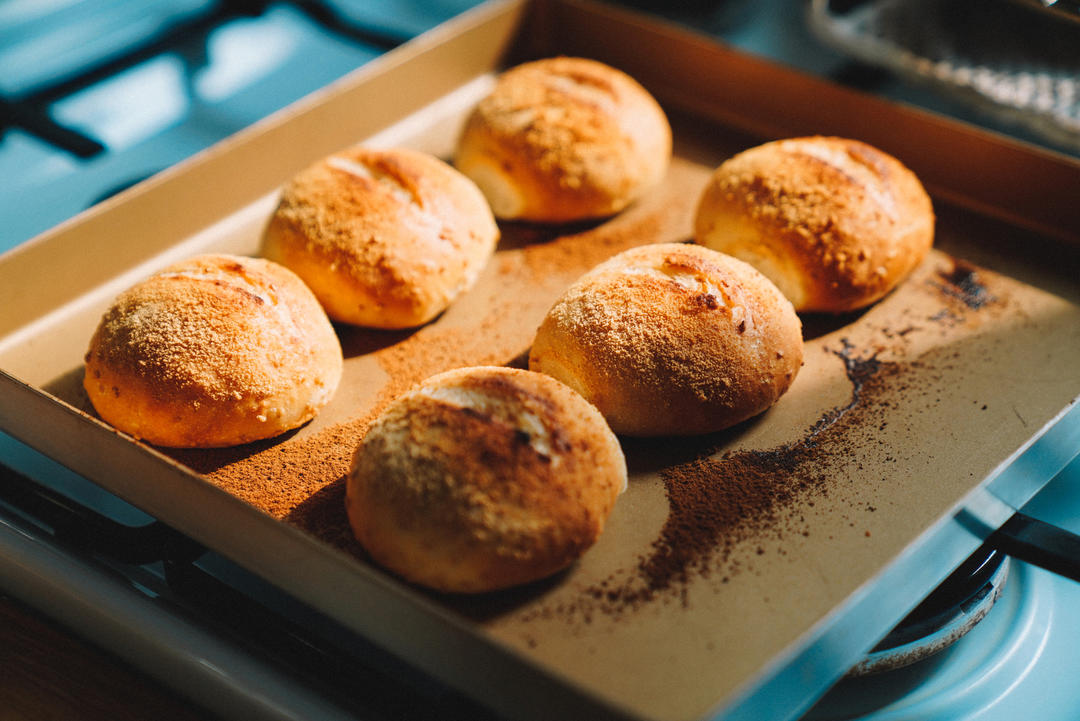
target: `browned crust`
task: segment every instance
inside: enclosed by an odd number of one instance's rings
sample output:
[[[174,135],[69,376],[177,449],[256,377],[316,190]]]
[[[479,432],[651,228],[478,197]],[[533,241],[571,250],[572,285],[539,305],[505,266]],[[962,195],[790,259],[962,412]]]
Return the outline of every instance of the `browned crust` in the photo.
[[[356,455],[347,483],[347,508],[354,533],[376,561],[410,581],[447,592],[478,592],[513,586],[548,576],[569,565],[597,540],[627,477],[620,447],[598,412],[573,392],[548,377],[516,369],[483,367],[457,370],[435,376],[387,408],[368,431]],[[437,391],[450,388],[465,394],[465,403],[458,396],[440,397]]]
[[[336,334],[321,307],[302,281],[285,268],[265,260],[225,255],[206,255],[176,263],[121,294],[103,316],[91,340],[85,359],[84,387],[98,414],[113,426],[154,444],[173,447],[209,447],[233,445],[274,436],[310,420],[330,399],[341,377],[342,353]]]
[[[807,137],[767,143],[736,155],[717,168],[701,199],[695,224],[695,238],[706,246],[742,257],[746,253],[776,258],[783,271],[794,275],[789,283],[774,278],[783,289],[792,283],[803,288],[803,298],[792,298],[798,310],[840,312],[861,308],[881,298],[922,261],[934,241],[934,215],[930,199],[916,176],[897,159],[863,142],[835,137]],[[741,226],[743,233],[730,230]]]
[[[586,274],[552,307],[539,329],[530,354],[529,368],[555,376],[597,406],[617,433],[632,435],[686,435],[718,431],[757,414],[774,404],[792,383],[802,362],[801,324],[791,305],[768,280],[745,263],[697,245],[659,244],[627,250]]]
[[[579,58],[557,57],[526,63],[502,73],[493,92],[479,103],[467,120],[455,158],[456,166],[470,176],[479,165],[493,169],[519,190],[525,205],[510,217],[543,222],[559,222],[605,216],[618,212],[663,178],[671,156],[671,129],[661,108],[642,86],[625,73],[596,61]]]
[[[383,328],[413,327],[431,320],[473,284],[495,248],[500,233],[484,198],[472,182],[438,158],[412,150],[355,148],[327,157],[298,174],[286,186],[265,235],[263,254],[294,270],[312,289],[333,319],[348,323]],[[364,169],[363,173],[350,171],[354,166]]]

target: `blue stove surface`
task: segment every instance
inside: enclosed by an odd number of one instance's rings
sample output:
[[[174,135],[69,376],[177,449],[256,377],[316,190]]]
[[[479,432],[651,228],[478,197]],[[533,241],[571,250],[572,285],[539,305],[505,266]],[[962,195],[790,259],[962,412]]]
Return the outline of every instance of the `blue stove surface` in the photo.
[[[79,213],[105,197],[173,165],[337,79],[384,53],[389,48],[334,34],[289,3],[272,3],[258,16],[233,18],[209,31],[205,38],[153,56],[111,77],[48,103],[51,119],[100,143],[105,150],[84,158],[55,147],[15,126],[0,139],[0,253]],[[135,14],[130,3],[112,0],[83,3],[62,0],[41,6],[15,0],[0,1],[0,94],[14,101],[49,82],[60,82],[80,63],[104,58],[125,48],[134,34],[151,32],[159,25],[189,17],[215,3],[199,0],[141,2]],[[410,38],[475,5],[478,0],[442,0],[434,2],[340,0],[332,4],[346,21],[392,38]],[[89,18],[105,16],[119,29],[109,33]],[[48,21],[72,26],[66,32],[48,31]],[[41,41],[33,46],[25,36],[40,33]]]
[[[1048,721],[1074,720],[1080,708],[1080,685],[1074,681],[1080,630],[1080,584],[1013,559],[1002,595],[984,619],[951,647],[909,666],[869,676],[843,680],[804,717],[804,721],[892,721],[962,719],[969,721],[1009,721],[1035,717]],[[1024,507],[1025,513],[1080,534],[1080,457],[1076,458]]]

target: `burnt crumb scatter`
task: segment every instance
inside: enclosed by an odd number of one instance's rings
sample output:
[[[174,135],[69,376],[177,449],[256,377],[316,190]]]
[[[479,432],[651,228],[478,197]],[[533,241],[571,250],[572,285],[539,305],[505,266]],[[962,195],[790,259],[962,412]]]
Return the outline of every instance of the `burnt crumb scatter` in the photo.
[[[940,281],[930,281],[948,296],[959,300],[972,310],[978,310],[997,299],[987,289],[980,279],[977,268],[966,261],[956,258],[952,258],[952,269],[948,271],[939,271],[937,275]]]
[[[920,330],[919,326],[909,325],[899,330],[895,330],[887,327],[881,329],[882,336],[889,339],[898,338],[903,338],[912,333]]]
[[[716,572],[722,585],[738,573],[753,569],[733,554],[737,545],[752,539],[783,539],[788,534],[808,537],[804,516],[784,514],[797,499],[812,507],[814,497],[826,495],[843,468],[851,463],[863,429],[877,427],[872,416],[890,405],[889,395],[906,366],[877,359],[876,353],[861,355],[844,339],[839,349],[827,350],[842,360],[852,391],[848,403],[828,410],[796,442],[765,450],[730,451],[718,456],[701,457],[660,472],[669,506],[668,517],[650,551],[638,560],[636,567],[616,574],[582,594],[590,610],[617,615],[657,600],[687,604],[687,586],[692,577],[708,578]],[[771,553],[772,546],[764,542],[754,546],[755,556]]]
[[[928,320],[948,326],[955,326],[960,324],[964,321],[964,317],[949,309],[943,309],[929,316]]]

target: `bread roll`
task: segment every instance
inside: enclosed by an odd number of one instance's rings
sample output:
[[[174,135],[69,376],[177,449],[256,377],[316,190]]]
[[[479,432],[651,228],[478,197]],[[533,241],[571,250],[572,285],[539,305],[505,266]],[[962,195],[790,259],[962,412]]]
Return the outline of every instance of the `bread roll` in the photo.
[[[695,238],[699,243],[747,261],[771,279],[800,311],[844,312],[864,307],[883,297],[920,263],[934,242],[934,215],[929,197],[914,174],[893,157],[862,142],[834,137],[810,137],[777,141],[747,150],[727,160],[715,171],[700,200],[695,223]]]
[[[791,305],[769,280],[744,262],[697,245],[656,244],[624,251],[586,273],[555,303],[540,326],[529,356],[529,367],[562,381],[598,407],[616,433],[639,436],[702,434],[723,429],[764,411],[779,399],[795,379],[803,357],[802,326]]]
[[[622,210],[665,176],[671,153],[671,130],[663,111],[649,93],[625,73],[595,61],[577,58],[558,57],[522,64],[501,75],[493,92],[477,106],[466,122],[454,161],[459,169],[478,183],[498,218],[548,222],[562,222],[607,216]]]
[[[283,190],[281,199],[266,232],[262,254],[294,270],[312,289],[332,319],[350,324],[389,329],[415,327],[432,319],[475,282],[494,250],[500,234],[485,199],[473,183],[447,164],[430,155],[406,149],[377,150],[358,148],[331,155],[298,174]]]
[[[170,447],[221,447],[272,437],[306,422],[331,400],[342,374],[342,351],[330,322],[309,289],[291,271],[265,260],[226,255],[206,255],[175,263],[121,294],[105,313],[92,338],[85,360],[84,388],[100,417],[111,425],[149,443]]]
[[[356,454],[347,483],[347,512],[354,534],[376,562],[415,583],[446,592],[484,592],[544,578],[568,566],[596,541],[626,480],[626,466],[619,443],[597,411],[571,390],[544,375],[500,367],[476,367],[450,371],[430,378],[419,387],[395,400],[371,426]]]

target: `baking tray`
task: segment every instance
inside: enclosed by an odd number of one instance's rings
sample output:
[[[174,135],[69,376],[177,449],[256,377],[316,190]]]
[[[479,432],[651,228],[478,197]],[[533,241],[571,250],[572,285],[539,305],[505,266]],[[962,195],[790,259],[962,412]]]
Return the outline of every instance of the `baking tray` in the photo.
[[[794,717],[806,708],[979,543],[995,522],[974,503],[988,493],[1016,506],[1035,493],[1080,446],[1080,417],[1071,410],[1080,391],[1080,277],[1079,167],[1075,161],[838,87],[717,45],[708,38],[602,4],[551,1],[489,3],[360,69],[354,75],[0,257],[0,428],[216,550],[417,667],[512,718],[677,719]],[[562,289],[599,260],[635,243],[688,240],[695,200],[712,168],[735,152],[767,139],[813,133],[859,137],[898,156],[924,178],[939,215],[937,250],[898,290],[866,312],[838,317],[804,316],[808,359],[790,392],[767,414],[726,432],[694,439],[623,440],[633,478],[598,545],[570,570],[550,580],[504,593],[452,598],[410,587],[365,561],[344,527],[341,475],[366,422],[395,392],[445,367],[478,363],[520,364],[539,319]],[[464,114],[491,86],[494,71],[525,58],[558,54],[587,55],[623,68],[651,89],[673,117],[677,156],[662,188],[608,222],[557,228],[504,223],[501,246],[477,287],[433,323],[415,332],[340,331],[347,357],[344,383],[333,403],[315,421],[282,439],[224,451],[160,453],[96,421],[80,389],[83,353],[97,319],[116,293],[164,264],[205,250],[255,253],[281,183],[315,159],[357,142],[409,145],[448,157]]]

